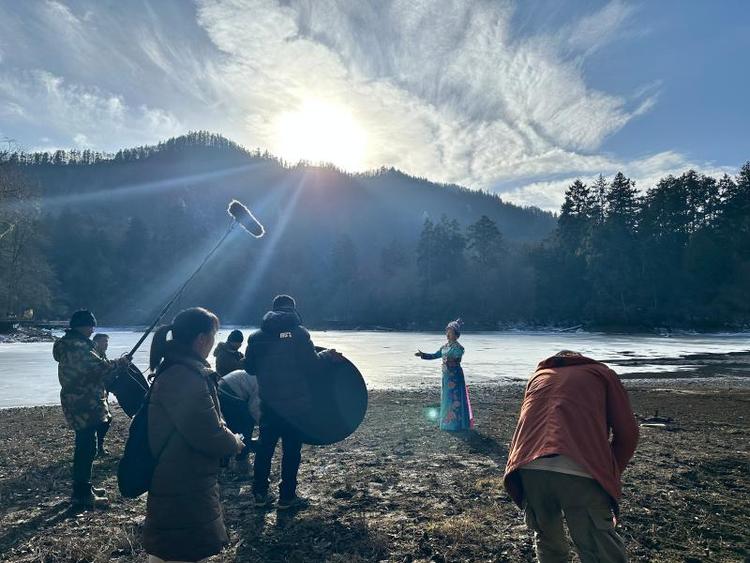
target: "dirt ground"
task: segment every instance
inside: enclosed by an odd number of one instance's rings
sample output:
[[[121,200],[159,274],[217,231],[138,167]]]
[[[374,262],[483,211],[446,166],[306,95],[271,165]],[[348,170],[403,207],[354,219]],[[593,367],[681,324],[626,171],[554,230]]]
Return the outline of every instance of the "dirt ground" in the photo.
[[[315,503],[309,510],[290,515],[253,509],[247,478],[227,469],[222,476],[222,488],[231,545],[211,562],[364,562],[533,561],[533,547],[521,514],[502,489],[502,474],[524,387],[472,387],[476,429],[463,437],[440,432],[429,418],[430,407],[437,404],[439,392],[372,392],[366,421],[352,437],[332,447],[305,447],[300,477],[301,491]],[[659,415],[675,419],[672,428],[642,428],[640,446],[625,476],[620,527],[632,561],[677,562],[750,561],[750,388],[743,382],[703,383],[683,380],[668,384],[628,383],[635,412],[641,416]],[[113,455],[95,464],[95,484],[102,484],[110,491],[111,507],[107,510],[72,515],[67,509],[73,437],[56,406],[0,410],[0,560],[19,562],[64,561],[145,561],[140,541],[146,499],[125,500],[116,493],[116,468],[128,422],[118,407],[107,443]]]

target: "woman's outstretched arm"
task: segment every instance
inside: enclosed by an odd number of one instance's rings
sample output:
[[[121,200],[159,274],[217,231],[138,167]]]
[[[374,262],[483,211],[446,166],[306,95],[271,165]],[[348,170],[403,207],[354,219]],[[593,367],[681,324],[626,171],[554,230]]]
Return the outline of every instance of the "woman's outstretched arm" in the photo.
[[[425,353],[421,351],[418,351],[415,355],[419,357],[424,360],[429,360],[440,359],[442,356],[442,348],[437,351],[438,352],[432,353]]]

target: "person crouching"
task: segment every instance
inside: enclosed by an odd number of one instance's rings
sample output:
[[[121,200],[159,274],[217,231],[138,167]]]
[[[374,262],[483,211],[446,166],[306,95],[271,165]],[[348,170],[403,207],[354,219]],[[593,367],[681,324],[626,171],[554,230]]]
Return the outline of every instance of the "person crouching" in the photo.
[[[218,381],[218,395],[222,412],[228,427],[232,432],[243,435],[245,447],[241,453],[236,456],[237,466],[241,472],[249,472],[248,459],[250,451],[254,451],[256,442],[252,440],[253,431],[261,415],[257,376],[248,374],[245,369],[230,372]]]
[[[582,563],[627,561],[623,540],[616,532],[614,516],[618,511],[617,501],[621,495],[621,476],[636,449],[639,431],[627,393],[616,374],[604,364],[570,351],[563,351],[541,362],[527,384],[518,423],[511,444],[503,483],[514,501],[525,510],[526,525],[533,531],[537,556],[541,563],[568,561],[568,543],[563,526],[563,516]]]

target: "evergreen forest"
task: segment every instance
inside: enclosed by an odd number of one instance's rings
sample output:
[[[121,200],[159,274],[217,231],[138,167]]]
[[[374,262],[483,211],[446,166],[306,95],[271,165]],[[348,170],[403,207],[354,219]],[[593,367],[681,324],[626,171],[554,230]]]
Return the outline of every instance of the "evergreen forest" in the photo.
[[[750,161],[733,176],[709,177],[691,170],[661,179],[655,186],[638,186],[624,174],[576,181],[568,188],[559,215],[509,204],[494,194],[412,177],[391,168],[353,175],[328,166],[290,165],[266,153],[248,150],[217,134],[195,132],[154,145],[105,154],[89,151],[57,151],[53,153],[0,152],[0,306],[6,314],[19,316],[32,309],[36,318],[64,319],[76,308],[92,309],[103,325],[147,325],[232,223],[225,210],[234,197],[249,206],[268,230],[265,237],[256,241],[237,228],[182,296],[177,306],[203,305],[217,312],[225,324],[257,325],[274,295],[287,292],[296,297],[304,322],[311,327],[438,329],[460,315],[471,329],[556,326],[649,331],[658,327],[706,330],[743,329],[750,323]]]

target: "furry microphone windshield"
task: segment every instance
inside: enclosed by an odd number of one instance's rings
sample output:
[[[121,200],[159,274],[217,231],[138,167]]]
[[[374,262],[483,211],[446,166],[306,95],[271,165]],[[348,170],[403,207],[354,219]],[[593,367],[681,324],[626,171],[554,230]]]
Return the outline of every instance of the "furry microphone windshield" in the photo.
[[[247,207],[237,200],[232,200],[227,210],[229,215],[245,230],[252,236],[256,238],[260,238],[265,234],[265,230],[262,224],[258,221]]]

